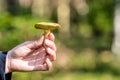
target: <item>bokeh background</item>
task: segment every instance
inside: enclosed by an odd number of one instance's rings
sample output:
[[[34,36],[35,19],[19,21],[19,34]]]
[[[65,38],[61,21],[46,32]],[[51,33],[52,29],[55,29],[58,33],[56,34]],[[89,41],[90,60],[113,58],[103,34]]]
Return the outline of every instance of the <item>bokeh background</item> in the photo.
[[[120,62],[119,60],[112,51],[115,47],[116,46],[111,47],[114,43],[115,37],[116,34],[114,34],[115,30],[114,21],[116,7],[115,6],[119,0],[106,0],[0,0],[0,51],[4,51],[12,49],[12,48],[21,43],[25,41],[34,40],[38,39],[43,32],[42,30],[38,30],[34,28],[35,23],[42,22],[55,22],[59,23],[62,27],[58,30],[53,31],[56,37],[57,53],[57,59],[54,63],[53,68],[51,71],[45,71],[47,72],[42,71],[34,72],[14,72],[12,78],[12,80],[120,80]]]

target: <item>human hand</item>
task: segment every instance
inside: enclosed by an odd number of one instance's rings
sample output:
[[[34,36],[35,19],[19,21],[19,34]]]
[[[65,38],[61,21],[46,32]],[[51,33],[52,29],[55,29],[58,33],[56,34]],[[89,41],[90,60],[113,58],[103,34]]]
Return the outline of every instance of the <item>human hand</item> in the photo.
[[[46,38],[42,35],[42,36],[39,40],[33,41],[28,41],[21,44],[12,49],[13,50],[8,51],[8,53],[6,57],[6,68],[5,72],[7,73],[15,71],[36,71],[41,70],[39,71],[47,70],[51,69],[52,65],[52,60],[53,62],[56,58],[56,47],[54,41],[54,36],[51,32],[48,36],[48,39],[44,39]]]

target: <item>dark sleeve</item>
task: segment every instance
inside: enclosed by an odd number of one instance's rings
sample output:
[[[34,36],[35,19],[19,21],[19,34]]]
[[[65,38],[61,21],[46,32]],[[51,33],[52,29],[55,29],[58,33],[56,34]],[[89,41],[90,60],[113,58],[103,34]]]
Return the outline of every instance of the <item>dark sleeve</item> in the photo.
[[[11,73],[5,74],[5,70],[6,58],[7,52],[0,52],[0,80],[11,80]]]

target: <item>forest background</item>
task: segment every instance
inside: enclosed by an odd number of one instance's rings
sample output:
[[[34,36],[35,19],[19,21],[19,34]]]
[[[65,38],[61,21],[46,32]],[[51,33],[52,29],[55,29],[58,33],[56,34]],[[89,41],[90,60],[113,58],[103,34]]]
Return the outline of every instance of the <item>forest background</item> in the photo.
[[[40,71],[36,72],[14,72],[12,78],[12,80],[120,80],[120,64],[118,58],[116,58],[114,53],[112,51],[112,46],[114,41],[115,33],[114,35],[115,30],[114,21],[115,5],[116,5],[114,0],[0,0],[0,51],[4,51],[12,49],[12,48],[21,43],[25,41],[34,40],[38,39],[43,32],[42,30],[36,30],[34,27],[35,23],[42,22],[55,22],[59,23],[62,27],[58,30],[52,32],[56,35],[57,55],[57,59],[54,63],[53,68],[51,71],[43,72]]]

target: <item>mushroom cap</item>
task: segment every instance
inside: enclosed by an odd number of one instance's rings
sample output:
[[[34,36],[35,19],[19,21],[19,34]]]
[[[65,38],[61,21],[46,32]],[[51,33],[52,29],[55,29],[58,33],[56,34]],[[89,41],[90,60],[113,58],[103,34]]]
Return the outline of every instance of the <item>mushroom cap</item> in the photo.
[[[39,29],[48,30],[52,30],[62,27],[60,25],[56,23],[46,22],[42,22],[35,24],[35,28]]]

